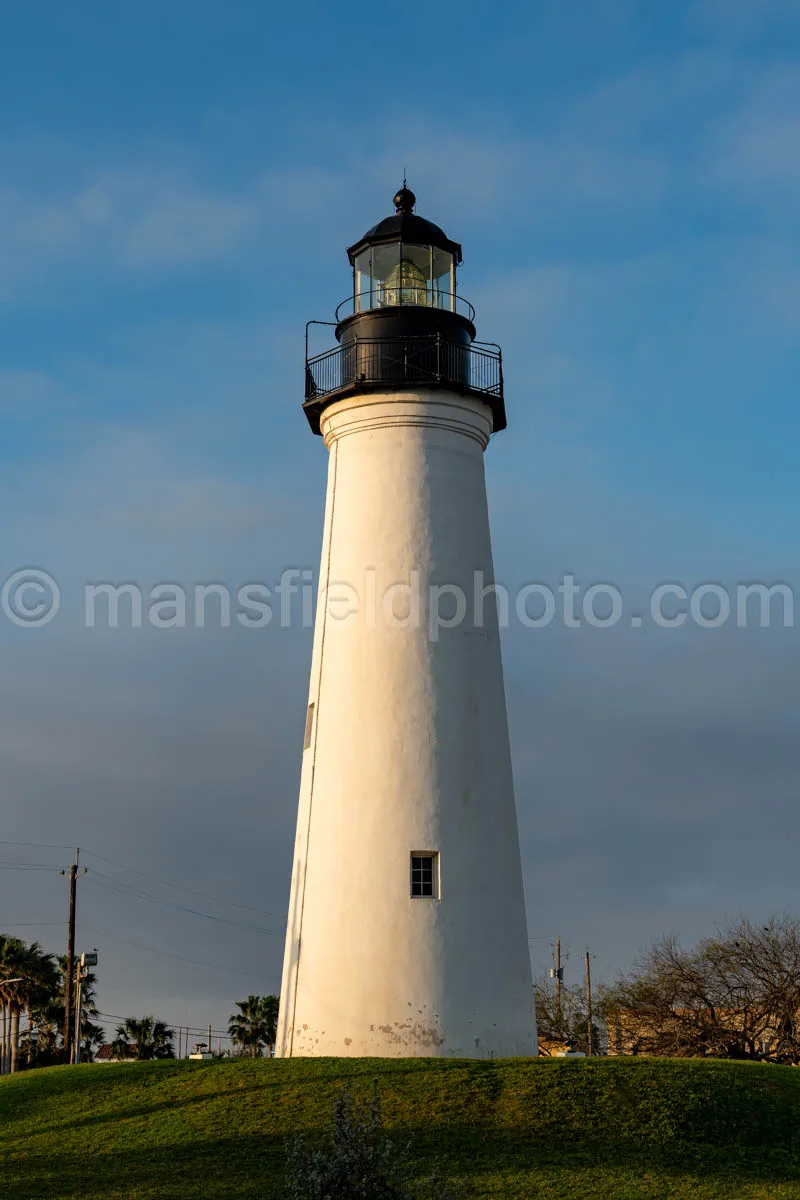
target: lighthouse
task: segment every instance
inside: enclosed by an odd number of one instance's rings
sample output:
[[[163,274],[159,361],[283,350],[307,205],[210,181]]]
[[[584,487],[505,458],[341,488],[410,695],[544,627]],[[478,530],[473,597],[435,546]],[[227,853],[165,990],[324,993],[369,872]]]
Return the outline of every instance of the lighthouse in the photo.
[[[416,197],[405,184],[394,198],[395,210],[348,249],[353,291],[336,312],[336,347],[306,360],[305,415],[330,452],[325,517],[277,1042],[278,1056],[433,1056],[481,1058],[536,1055],[537,1040],[483,460],[492,435],[506,426],[500,347],[477,340],[474,309],[456,290],[462,247],[415,211]]]

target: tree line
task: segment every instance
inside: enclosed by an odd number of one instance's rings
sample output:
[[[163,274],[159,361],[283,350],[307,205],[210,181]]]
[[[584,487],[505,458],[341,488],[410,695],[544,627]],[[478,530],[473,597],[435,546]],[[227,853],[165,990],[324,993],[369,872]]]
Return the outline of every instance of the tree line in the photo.
[[[745,1059],[800,1065],[800,920],[783,913],[760,923],[745,917],[725,923],[712,935],[685,949],[673,935],[657,939],[629,970],[596,990],[593,1006],[594,1047],[605,1044],[609,1053]],[[559,1004],[551,983],[542,979],[535,987],[539,1033],[544,1045],[566,1043],[585,1053],[588,1045],[588,1027],[583,987],[562,987]]]
[[[596,989],[593,1004],[592,1039],[594,1052],[689,1057],[739,1058],[800,1065],[800,920],[783,913],[760,923],[744,917],[728,923],[687,949],[671,935],[656,940],[628,971]],[[63,1037],[67,959],[45,952],[39,943],[0,934],[0,1073],[63,1061]],[[586,1053],[590,1047],[584,989],[563,985],[557,992],[550,981],[540,980],[535,985],[537,1019],[543,1052],[565,1045]],[[234,1051],[251,1058],[274,1052],[279,1008],[279,997],[252,995],[237,1003],[227,1029]],[[126,1018],[117,1028],[112,1046],[122,1055],[143,1059],[174,1056],[174,1030],[154,1016]],[[96,975],[90,971],[84,974],[80,1037],[82,1060],[90,1061],[95,1046],[107,1036],[97,1022]]]
[[[229,1018],[228,1035],[236,1052],[241,1056],[258,1057],[274,1051],[279,1007],[278,996],[249,995],[245,1001],[236,1002],[237,1011]],[[112,1056],[121,1058],[129,1057],[140,1061],[175,1057],[174,1046],[175,1031],[152,1015],[141,1018],[128,1018],[118,1027],[111,1048]]]
[[[36,941],[30,943],[8,934],[0,934],[0,1074],[7,1074],[32,1066],[48,1066],[66,1061],[63,1041],[67,971],[67,956],[50,954]],[[274,1051],[279,1007],[279,997],[252,995],[236,1004],[237,1012],[230,1016],[228,1034],[235,1052],[247,1056],[257,1056]],[[175,1057],[175,1031],[167,1023],[150,1014],[142,1017],[127,1017],[116,1027],[111,1046],[111,1056],[143,1060]],[[106,1041],[106,1031],[97,1021],[96,973],[83,969],[80,1037],[81,1061],[91,1061],[96,1047]],[[73,966],[73,979],[78,965],[77,957]]]
[[[257,1057],[273,1052],[276,1038],[279,1003],[278,996],[249,995],[245,1001],[236,1002],[237,1011],[229,1018],[228,1035],[236,1051],[242,1056]],[[175,1057],[174,1046],[175,1031],[152,1015],[141,1018],[128,1017],[118,1028],[111,1049],[112,1056],[120,1058],[131,1058],[141,1061]]]
[[[45,951],[38,942],[27,943],[16,937],[0,933],[0,1073],[16,1072],[21,1066],[48,1065],[62,1061],[67,968],[67,956],[56,956]],[[90,970],[83,975],[82,1021],[80,1033],[82,1052],[89,1058],[93,1046],[103,1039],[103,1029],[92,1021],[97,1012],[95,996],[96,977]],[[21,1033],[21,1019],[27,1015],[27,1027]]]

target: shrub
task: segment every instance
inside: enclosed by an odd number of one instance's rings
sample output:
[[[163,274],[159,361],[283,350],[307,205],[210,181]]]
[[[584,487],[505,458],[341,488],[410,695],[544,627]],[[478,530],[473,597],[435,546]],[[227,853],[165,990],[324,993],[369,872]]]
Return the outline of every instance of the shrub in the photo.
[[[368,1102],[357,1102],[345,1088],[336,1101],[332,1132],[323,1144],[312,1145],[306,1137],[298,1135],[287,1146],[288,1172],[288,1194],[295,1200],[457,1200],[459,1193],[435,1174],[422,1183],[414,1183],[410,1162],[410,1143],[398,1145],[384,1133],[381,1108],[376,1089]]]

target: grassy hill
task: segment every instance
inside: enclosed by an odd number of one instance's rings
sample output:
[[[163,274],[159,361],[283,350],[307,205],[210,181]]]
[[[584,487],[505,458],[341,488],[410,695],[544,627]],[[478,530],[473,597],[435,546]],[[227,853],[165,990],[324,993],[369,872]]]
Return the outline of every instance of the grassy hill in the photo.
[[[369,1093],[377,1079],[387,1125],[411,1137],[422,1170],[437,1158],[449,1175],[471,1180],[474,1197],[616,1200],[798,1200],[800,1196],[800,1070],[744,1063],[644,1059],[575,1061],[317,1060],[95,1065],[34,1071],[0,1080],[0,1196],[5,1200],[240,1200],[264,1200],[282,1195],[285,1137],[294,1131],[327,1128],[335,1098],[345,1084],[354,1094]]]

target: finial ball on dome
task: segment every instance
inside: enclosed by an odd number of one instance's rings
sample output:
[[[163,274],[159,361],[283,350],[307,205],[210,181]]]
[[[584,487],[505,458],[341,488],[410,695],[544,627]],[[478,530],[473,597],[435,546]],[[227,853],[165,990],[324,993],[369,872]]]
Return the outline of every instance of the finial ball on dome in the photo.
[[[394,199],[395,208],[397,213],[412,213],[416,202],[416,195],[408,188],[404,182],[402,188],[395,194]]]

